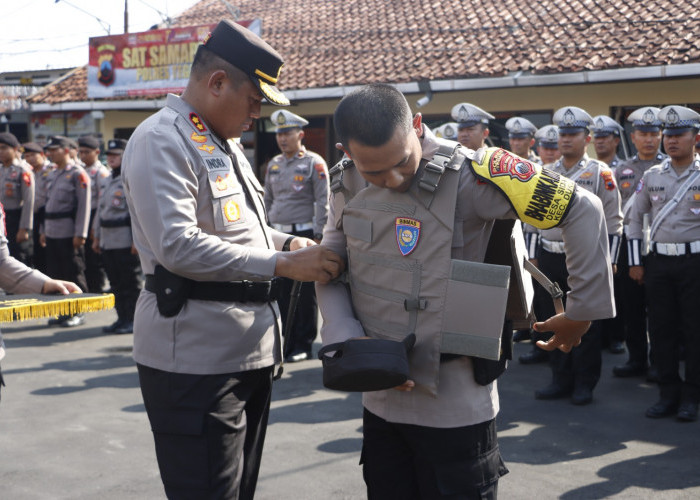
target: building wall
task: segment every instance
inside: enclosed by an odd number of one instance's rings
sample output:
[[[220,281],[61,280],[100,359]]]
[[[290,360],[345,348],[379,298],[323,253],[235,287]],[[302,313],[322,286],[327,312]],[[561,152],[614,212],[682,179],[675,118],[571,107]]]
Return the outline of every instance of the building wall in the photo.
[[[140,111],[132,111],[110,110],[104,112],[104,118],[99,122],[98,129],[102,134],[105,142],[115,137],[115,131],[118,129],[132,129],[136,127],[143,121],[158,110]]]

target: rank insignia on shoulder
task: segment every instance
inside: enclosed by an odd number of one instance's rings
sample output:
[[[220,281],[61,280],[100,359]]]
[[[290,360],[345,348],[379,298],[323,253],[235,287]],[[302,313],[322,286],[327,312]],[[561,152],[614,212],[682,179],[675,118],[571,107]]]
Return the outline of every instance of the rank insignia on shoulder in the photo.
[[[421,222],[412,218],[396,217],[395,223],[397,242],[399,250],[403,256],[407,256],[415,250],[419,240],[421,228]]]
[[[189,116],[189,118],[192,123],[198,131],[202,132],[207,130],[206,126],[203,123],[199,117],[196,112],[191,112]]]
[[[207,139],[207,137],[202,135],[197,134],[196,132],[192,132],[191,136],[189,137],[195,142],[201,144],[206,143]]]
[[[605,184],[605,188],[608,190],[614,190],[616,187],[612,172],[609,170],[605,170],[601,172],[601,175],[603,179]]]
[[[203,144],[199,146],[198,147],[197,149],[208,152],[209,154],[213,154],[215,147],[214,145],[209,145]]]

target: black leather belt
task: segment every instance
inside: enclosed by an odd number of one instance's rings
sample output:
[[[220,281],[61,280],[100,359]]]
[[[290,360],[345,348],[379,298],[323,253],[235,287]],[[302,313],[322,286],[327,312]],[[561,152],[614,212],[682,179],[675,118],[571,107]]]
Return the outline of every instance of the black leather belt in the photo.
[[[275,278],[270,281],[248,281],[226,282],[204,282],[191,280],[191,287],[186,297],[196,300],[233,302],[269,302],[278,300],[282,294],[281,279]],[[149,274],[145,276],[145,289],[156,294],[156,286],[155,277]]]
[[[74,218],[76,214],[76,211],[68,211],[66,212],[46,212],[45,215],[45,219],[55,219],[70,218]]]
[[[126,218],[107,220],[100,220],[100,226],[105,228],[126,227],[131,226],[131,217],[124,217]]]

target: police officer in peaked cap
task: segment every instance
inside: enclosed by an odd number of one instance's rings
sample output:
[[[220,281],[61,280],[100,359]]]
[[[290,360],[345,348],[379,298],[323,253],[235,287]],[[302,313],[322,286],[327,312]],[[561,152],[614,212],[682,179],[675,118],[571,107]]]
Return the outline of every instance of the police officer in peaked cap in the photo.
[[[599,197],[603,205],[611,259],[613,266],[616,260],[622,228],[622,218],[619,195],[612,172],[604,163],[589,158],[585,151],[590,139],[589,130],[593,125],[593,119],[585,110],[571,105],[556,110],[552,120],[559,128],[559,147],[562,157],[552,166],[552,170],[575,181],[579,188],[585,189]],[[591,402],[594,389],[600,377],[601,365],[601,321],[594,321],[579,346],[575,347],[568,353],[557,351],[550,353],[550,364],[553,376],[551,385],[535,392],[536,399],[554,399],[571,396],[571,402],[576,405],[585,405]],[[567,280],[568,276],[566,259],[564,253],[565,245],[559,228],[541,230],[538,262],[541,270],[553,281],[559,283],[563,290],[568,290]],[[543,300],[540,306],[543,310],[552,309],[551,300]]]
[[[433,129],[433,133],[434,133],[436,137],[441,138],[457,141],[459,125],[455,122],[449,122]]]
[[[32,236],[33,244],[33,267],[46,274],[46,261],[45,248],[40,245],[40,230],[43,225],[46,199],[47,180],[50,172],[53,168],[52,164],[47,158],[43,146],[35,142],[30,142],[22,144],[23,150],[23,159],[32,169],[34,177],[34,216]]]
[[[0,137],[0,184],[2,188],[0,192],[0,199],[5,211],[5,222],[6,226],[2,228],[7,236],[10,255],[27,265],[32,266],[33,246],[33,220],[35,189],[34,175],[29,165],[17,157],[21,149],[21,145],[15,136],[8,132],[1,132]]]
[[[541,163],[541,159],[536,155],[532,149],[535,143],[535,135],[537,128],[532,122],[522,117],[517,116],[507,119],[505,126],[508,131],[510,150],[517,155],[530,161],[537,163]]]
[[[663,125],[663,144],[669,158],[645,172],[637,188],[634,203],[630,211],[629,224],[630,277],[646,287],[648,323],[653,358],[659,375],[659,400],[645,412],[648,418],[658,418],[675,415],[679,421],[697,421],[700,398],[700,310],[697,299],[700,295],[700,158],[695,155],[694,146],[700,138],[700,114],[687,107],[672,105],[661,109],[657,115]],[[683,375],[680,371],[679,352],[682,345],[685,351],[685,365]],[[644,217],[648,212],[650,223],[648,238],[644,237],[645,230]],[[646,250],[645,240],[649,241],[648,254],[643,260],[642,255]]]
[[[475,105],[468,103],[461,103],[454,106],[451,111],[451,116],[458,124],[458,142],[469,149],[476,150],[485,146],[485,141],[489,134],[489,130],[488,125],[490,120],[495,118],[494,116]]]
[[[546,125],[538,129],[535,134],[535,138],[537,141],[537,152],[544,167],[551,164],[558,160],[561,156],[559,152],[558,145],[559,134],[557,125]]]
[[[327,165],[321,156],[307,149],[302,143],[304,136],[303,128],[309,123],[306,119],[285,109],[281,109],[272,113],[271,120],[275,127],[277,143],[281,151],[267,165],[264,189],[264,198],[271,225],[279,231],[312,239],[320,243],[328,211],[328,192],[329,182]],[[285,340],[285,359],[290,362],[296,362],[311,358],[312,345],[318,330],[317,318],[318,313],[313,283],[302,283],[293,325],[289,328],[286,323],[293,281],[284,279],[279,305],[282,317],[283,329],[291,337]]]
[[[616,182],[620,192],[625,228],[618,261],[618,272],[614,279],[619,280],[620,296],[618,302],[618,315],[622,320],[622,328],[628,353],[628,358],[625,364],[614,366],[612,370],[616,377],[630,377],[647,375],[647,380],[656,381],[658,377],[656,369],[653,365],[653,356],[649,353],[647,337],[647,319],[644,287],[629,277],[629,257],[627,233],[629,226],[629,214],[634,202],[634,193],[645,172],[651,167],[660,163],[667,157],[659,151],[662,136],[661,131],[662,123],[658,116],[660,108],[645,106],[634,111],[626,118],[633,128],[629,138],[638,152],[633,157],[620,163],[615,171]]]
[[[310,239],[283,233],[268,226],[261,186],[245,156],[234,141],[260,117],[262,99],[274,105],[289,105],[289,100],[277,87],[283,59],[271,46],[249,30],[229,20],[221,21],[197,49],[185,91],[181,96],[168,95],[165,107],[139,125],[130,138],[123,157],[121,174],[131,219],[133,238],[146,279],[134,316],[134,351],[142,393],[156,445],[156,455],[166,495],[171,498],[254,498],[269,412],[274,365],[281,362],[278,276],[300,281],[331,280],[343,270],[344,262],[338,255]]]
[[[609,116],[599,115],[593,118],[593,125],[591,129],[593,136],[593,142],[596,155],[598,160],[604,162],[614,171],[621,161],[617,154],[617,149],[620,143],[624,128],[616,121]]]

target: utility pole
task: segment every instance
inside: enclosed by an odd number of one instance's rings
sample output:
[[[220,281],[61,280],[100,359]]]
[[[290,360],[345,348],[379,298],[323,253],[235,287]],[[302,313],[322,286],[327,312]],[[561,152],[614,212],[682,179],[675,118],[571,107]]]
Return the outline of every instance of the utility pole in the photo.
[[[124,34],[128,33],[128,0],[124,0]]]

